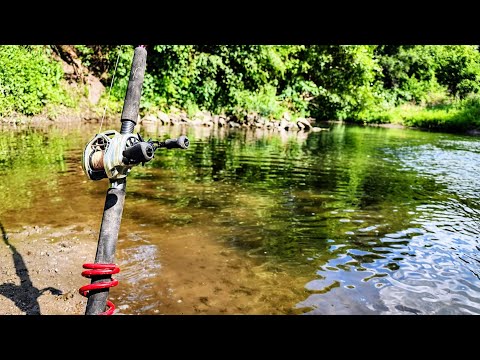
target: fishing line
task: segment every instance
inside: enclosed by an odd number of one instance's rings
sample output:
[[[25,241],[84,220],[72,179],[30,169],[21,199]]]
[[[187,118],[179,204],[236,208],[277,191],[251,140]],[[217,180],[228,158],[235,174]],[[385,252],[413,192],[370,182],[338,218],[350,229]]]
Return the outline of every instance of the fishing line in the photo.
[[[120,56],[121,51],[119,52],[118,53],[117,58],[113,75],[110,86],[108,95],[103,114],[101,121],[100,126],[98,133],[100,133],[105,116],[109,101],[111,92],[115,78],[117,68]]]

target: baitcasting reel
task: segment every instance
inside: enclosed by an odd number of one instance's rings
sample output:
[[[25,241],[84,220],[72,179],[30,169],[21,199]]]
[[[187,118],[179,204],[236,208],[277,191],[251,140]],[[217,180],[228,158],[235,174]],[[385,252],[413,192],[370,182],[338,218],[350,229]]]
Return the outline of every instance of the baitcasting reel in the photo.
[[[163,142],[152,140],[144,141],[139,134],[121,134],[114,130],[107,130],[107,131],[97,134],[89,141],[85,147],[82,159],[82,167],[86,175],[92,180],[99,180],[105,178],[112,180],[120,179],[126,177],[133,166],[145,163],[153,159],[155,150],[159,148],[165,148],[170,149],[174,148],[187,149],[189,145],[188,137],[182,136],[176,139],[169,139]]]

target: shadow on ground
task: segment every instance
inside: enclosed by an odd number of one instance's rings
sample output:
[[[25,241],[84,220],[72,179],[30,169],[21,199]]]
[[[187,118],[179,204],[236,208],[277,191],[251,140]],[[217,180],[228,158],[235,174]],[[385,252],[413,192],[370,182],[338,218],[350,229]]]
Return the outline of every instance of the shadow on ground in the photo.
[[[10,250],[12,254],[16,273],[20,280],[20,285],[8,282],[0,285],[0,294],[14,302],[17,307],[27,315],[41,315],[38,299],[44,292],[49,291],[54,295],[62,295],[62,291],[52,287],[47,287],[40,290],[34,287],[30,278],[28,269],[21,254],[16,249],[13,245],[9,243],[9,237],[2,223],[0,221],[0,229],[3,241]]]

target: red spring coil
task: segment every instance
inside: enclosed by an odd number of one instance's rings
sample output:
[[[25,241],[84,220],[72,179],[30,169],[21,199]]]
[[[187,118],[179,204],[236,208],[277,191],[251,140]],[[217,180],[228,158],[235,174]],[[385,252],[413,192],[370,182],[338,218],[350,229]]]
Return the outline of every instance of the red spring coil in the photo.
[[[111,275],[119,273],[120,269],[114,264],[105,264],[91,263],[82,264],[84,268],[89,270],[84,270],[81,275],[85,277],[90,278],[93,276],[104,275]],[[88,297],[90,290],[95,290],[109,288],[118,285],[118,280],[110,279],[109,281],[94,283],[82,286],[79,290],[79,293],[83,296]],[[115,310],[115,306],[109,299],[107,301],[108,310],[99,314],[100,315],[112,315]]]

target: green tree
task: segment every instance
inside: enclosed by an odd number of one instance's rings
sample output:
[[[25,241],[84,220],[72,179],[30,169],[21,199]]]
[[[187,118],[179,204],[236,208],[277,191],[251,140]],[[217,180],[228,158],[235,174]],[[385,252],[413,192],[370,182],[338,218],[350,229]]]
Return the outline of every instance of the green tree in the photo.
[[[47,104],[53,104],[68,103],[66,92],[60,85],[63,77],[63,71],[59,63],[51,58],[51,49],[47,46],[34,46],[4,45],[0,47],[0,116],[7,116],[16,112],[27,115],[33,115],[41,113],[44,108]]]

